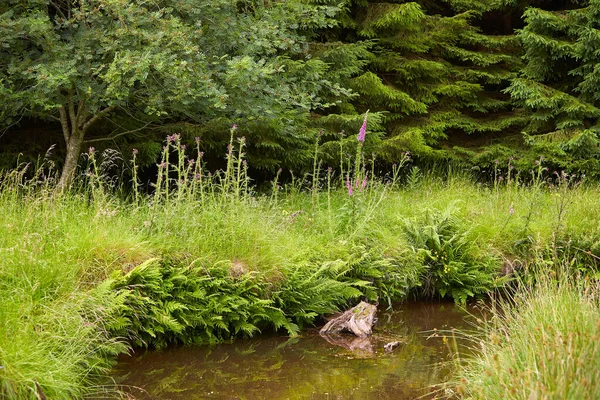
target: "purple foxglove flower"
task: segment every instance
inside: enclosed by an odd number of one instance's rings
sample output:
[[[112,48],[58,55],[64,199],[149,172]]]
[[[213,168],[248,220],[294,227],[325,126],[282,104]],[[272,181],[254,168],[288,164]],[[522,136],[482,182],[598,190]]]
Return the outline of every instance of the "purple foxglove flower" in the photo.
[[[346,186],[347,187],[349,196],[352,196],[353,194],[353,188],[352,184],[348,178],[347,177]]]
[[[368,112],[365,114],[364,120],[359,132],[357,139],[359,142],[364,143],[366,135],[367,124]]]

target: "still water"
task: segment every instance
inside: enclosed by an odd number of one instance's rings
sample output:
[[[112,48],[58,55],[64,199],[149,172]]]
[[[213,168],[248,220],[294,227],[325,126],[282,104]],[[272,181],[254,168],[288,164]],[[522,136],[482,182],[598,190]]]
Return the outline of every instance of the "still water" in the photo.
[[[472,329],[473,317],[450,303],[411,303],[395,307],[394,311],[379,311],[373,338],[364,340],[350,338],[326,340],[318,335],[318,329],[306,330],[297,338],[270,336],[238,341],[211,347],[181,347],[158,351],[142,351],[130,356],[122,357],[115,371],[115,379],[133,399],[266,399],[270,400],[291,399],[396,399],[432,398],[432,385],[442,382],[452,370],[451,355],[452,340],[447,341],[432,334],[434,330]],[[393,351],[385,352],[383,345],[395,341],[400,343]]]

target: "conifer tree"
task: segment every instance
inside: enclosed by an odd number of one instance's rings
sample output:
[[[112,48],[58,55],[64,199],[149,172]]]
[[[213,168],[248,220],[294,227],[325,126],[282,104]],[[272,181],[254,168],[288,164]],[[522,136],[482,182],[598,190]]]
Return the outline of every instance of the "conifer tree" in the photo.
[[[354,0],[340,18],[344,28],[338,31],[338,37],[349,42],[363,41],[369,45],[368,67],[348,83],[360,96],[345,106],[346,110],[362,112],[368,109],[375,113],[379,112],[385,133],[379,152],[390,161],[397,159],[400,153],[408,150],[426,159],[439,159],[474,154],[460,148],[479,143],[489,144],[494,136],[524,124],[524,116],[513,113],[511,99],[501,91],[507,87],[519,64],[519,44],[513,35],[485,35],[475,24],[485,13],[505,6],[496,2],[432,1],[409,2],[405,1],[378,1]]]
[[[530,115],[530,121],[524,132],[526,140],[538,154],[544,155],[550,164],[554,167],[596,175],[600,173],[600,29],[600,0],[580,1],[580,7],[572,10],[573,4],[560,4],[565,7],[559,11],[540,8],[528,8],[524,15],[526,26],[517,33],[525,49],[525,65],[518,78],[514,79],[507,90]]]

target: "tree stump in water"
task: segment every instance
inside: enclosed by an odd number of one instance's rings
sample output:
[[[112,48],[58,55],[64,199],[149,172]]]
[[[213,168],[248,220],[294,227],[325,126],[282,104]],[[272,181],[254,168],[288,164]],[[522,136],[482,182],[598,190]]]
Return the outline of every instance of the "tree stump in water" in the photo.
[[[372,335],[372,327],[375,320],[376,306],[361,301],[358,305],[348,310],[341,315],[329,321],[319,332],[322,335],[337,334],[343,331],[348,331],[354,334],[360,338],[366,337]]]

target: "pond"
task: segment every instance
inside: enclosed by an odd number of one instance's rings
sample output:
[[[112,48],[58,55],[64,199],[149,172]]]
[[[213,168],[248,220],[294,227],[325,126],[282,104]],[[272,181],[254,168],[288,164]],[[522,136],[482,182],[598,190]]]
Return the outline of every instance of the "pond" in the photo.
[[[216,346],[172,348],[160,351],[141,351],[131,356],[122,356],[113,377],[134,399],[345,399],[400,399],[430,398],[431,386],[444,381],[452,369],[451,354],[452,340],[447,341],[433,334],[435,330],[472,329],[473,316],[451,303],[433,303],[415,302],[395,307],[394,311],[379,311],[373,339],[369,340],[326,340],[319,336],[317,329],[304,330],[299,337],[264,336]],[[401,343],[389,353],[384,350],[384,345],[394,341]],[[469,308],[469,313],[478,314],[477,310]]]

